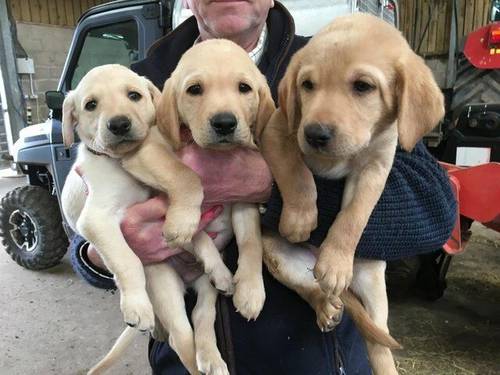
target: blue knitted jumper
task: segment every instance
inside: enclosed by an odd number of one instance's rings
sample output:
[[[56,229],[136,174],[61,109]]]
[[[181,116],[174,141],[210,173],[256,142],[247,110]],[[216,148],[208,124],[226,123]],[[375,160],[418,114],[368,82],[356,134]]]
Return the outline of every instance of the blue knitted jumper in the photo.
[[[383,193],[373,212],[357,247],[356,256],[366,258],[392,260],[403,258],[434,251],[447,241],[455,223],[457,204],[446,173],[429,153],[423,144],[419,143],[411,154],[398,148],[393,166]],[[311,235],[309,242],[316,246],[321,244],[340,209],[345,180],[329,180],[315,176],[315,180],[318,194],[318,227]],[[278,226],[282,203],[279,191],[275,185],[270,199],[267,204],[267,210],[262,218],[263,225],[273,230],[278,230]]]

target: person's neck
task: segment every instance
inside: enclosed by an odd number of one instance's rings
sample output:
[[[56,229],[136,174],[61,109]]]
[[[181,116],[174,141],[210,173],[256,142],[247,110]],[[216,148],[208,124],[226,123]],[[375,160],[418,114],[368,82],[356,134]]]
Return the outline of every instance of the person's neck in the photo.
[[[200,32],[200,38],[202,41],[205,40],[217,38],[221,38],[228,39],[232,41],[240,46],[248,52],[250,52],[255,48],[258,43],[263,27],[262,26],[257,29],[253,30],[246,33],[235,36],[215,36],[209,32],[205,30],[201,29]]]

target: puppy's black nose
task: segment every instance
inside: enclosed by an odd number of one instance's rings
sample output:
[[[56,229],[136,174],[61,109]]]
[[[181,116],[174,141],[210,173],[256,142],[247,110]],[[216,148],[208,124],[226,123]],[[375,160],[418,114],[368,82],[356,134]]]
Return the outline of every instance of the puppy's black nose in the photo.
[[[237,120],[235,116],[231,113],[227,112],[223,112],[215,114],[210,120],[210,124],[215,131],[219,135],[228,135],[233,133],[236,128],[237,124]]]
[[[313,147],[318,148],[326,146],[332,137],[333,135],[331,129],[327,127],[320,124],[310,124],[305,127],[304,133],[307,143]]]
[[[119,136],[123,136],[124,135],[129,131],[131,127],[131,123],[129,118],[125,116],[115,116],[108,121],[107,126],[110,132],[115,135]]]

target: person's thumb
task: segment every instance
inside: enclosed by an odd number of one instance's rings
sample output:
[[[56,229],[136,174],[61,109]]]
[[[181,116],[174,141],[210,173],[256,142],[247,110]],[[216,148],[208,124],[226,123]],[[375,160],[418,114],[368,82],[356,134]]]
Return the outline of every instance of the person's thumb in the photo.
[[[199,226],[199,230],[204,230],[204,228],[221,214],[223,210],[223,206],[221,205],[217,205],[211,207],[207,210],[202,213]]]

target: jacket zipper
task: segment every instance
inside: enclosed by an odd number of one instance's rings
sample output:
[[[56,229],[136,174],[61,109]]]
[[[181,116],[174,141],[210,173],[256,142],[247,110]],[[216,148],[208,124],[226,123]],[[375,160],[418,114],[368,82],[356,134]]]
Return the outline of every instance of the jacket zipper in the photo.
[[[340,349],[340,345],[336,335],[335,333],[332,333],[334,343],[335,351],[335,355],[334,355],[336,363],[334,365],[339,375],[346,375],[347,373],[344,365],[344,361],[342,353]]]

